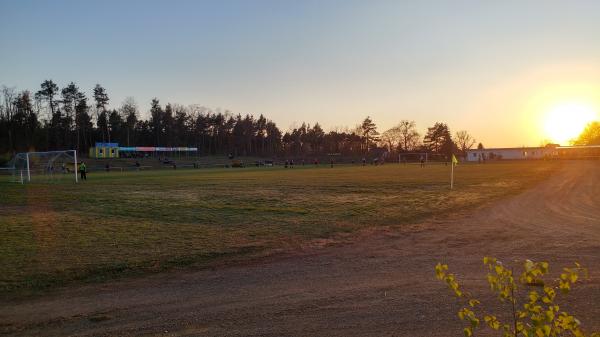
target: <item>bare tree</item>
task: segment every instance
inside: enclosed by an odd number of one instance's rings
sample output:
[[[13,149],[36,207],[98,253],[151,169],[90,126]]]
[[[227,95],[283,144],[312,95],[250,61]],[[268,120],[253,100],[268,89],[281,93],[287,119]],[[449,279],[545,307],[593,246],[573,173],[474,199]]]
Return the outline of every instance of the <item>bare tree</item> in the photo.
[[[467,131],[463,130],[456,132],[456,143],[458,148],[461,152],[462,155],[465,156],[468,150],[472,148],[476,141]]]
[[[394,151],[398,149],[400,145],[402,139],[401,135],[400,130],[397,126],[387,130],[381,134],[381,141],[382,145],[386,147],[389,151]]]
[[[14,136],[13,124],[13,117],[15,114],[16,107],[14,103],[17,98],[16,88],[3,86],[2,89],[2,95],[4,99],[4,113],[0,114],[0,118],[4,119],[7,123],[8,129],[8,144],[10,149],[13,150],[15,145],[13,140]]]
[[[416,124],[414,121],[402,120],[396,127],[400,136],[400,145],[403,151],[409,151],[413,150],[417,147],[419,143],[420,135],[416,130]]]

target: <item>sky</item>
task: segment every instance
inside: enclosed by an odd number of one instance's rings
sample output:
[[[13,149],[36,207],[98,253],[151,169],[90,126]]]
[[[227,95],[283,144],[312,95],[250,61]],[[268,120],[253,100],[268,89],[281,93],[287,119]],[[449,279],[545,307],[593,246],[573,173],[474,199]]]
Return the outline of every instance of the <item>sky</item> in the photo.
[[[162,103],[195,104],[241,113],[264,114],[285,130],[302,122],[319,123],[326,129],[356,125],[369,115],[383,132],[403,119],[414,120],[422,133],[436,122],[447,122],[452,132],[466,130],[487,147],[536,146],[556,135],[547,133],[547,116],[554,106],[568,104],[586,105],[597,115],[600,98],[600,1],[448,1],[327,1],[258,0],[188,1],[90,1],[57,1],[0,0],[0,85],[37,91],[42,80],[52,79],[61,87],[73,81],[90,96],[97,82],[108,90],[111,107],[118,108],[126,97],[135,97],[143,117],[147,117],[151,99],[156,96]],[[560,117],[553,129],[560,128]]]

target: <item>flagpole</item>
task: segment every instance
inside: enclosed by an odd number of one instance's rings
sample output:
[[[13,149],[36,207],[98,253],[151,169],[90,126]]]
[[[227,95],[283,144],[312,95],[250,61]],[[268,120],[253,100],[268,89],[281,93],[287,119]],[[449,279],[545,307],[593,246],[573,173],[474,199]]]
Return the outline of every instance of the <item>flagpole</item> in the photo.
[[[453,184],[454,168],[454,162],[452,162],[451,165],[451,189],[453,189]]]

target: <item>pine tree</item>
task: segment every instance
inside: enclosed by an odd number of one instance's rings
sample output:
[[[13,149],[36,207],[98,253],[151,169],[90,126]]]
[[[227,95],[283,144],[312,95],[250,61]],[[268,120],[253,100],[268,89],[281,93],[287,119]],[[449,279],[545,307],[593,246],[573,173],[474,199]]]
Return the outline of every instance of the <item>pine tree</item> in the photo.
[[[370,144],[379,140],[378,135],[376,124],[371,120],[370,116],[367,116],[360,126],[362,134],[364,138],[365,146],[367,154],[368,153],[370,149]]]

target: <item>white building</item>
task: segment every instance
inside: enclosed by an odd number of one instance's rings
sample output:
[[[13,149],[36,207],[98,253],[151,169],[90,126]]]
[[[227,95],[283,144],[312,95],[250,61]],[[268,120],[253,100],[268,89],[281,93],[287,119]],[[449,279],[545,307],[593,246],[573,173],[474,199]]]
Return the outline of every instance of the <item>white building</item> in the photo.
[[[501,160],[499,159],[509,160],[543,159],[544,158],[555,157],[557,154],[556,145],[549,145],[544,147],[530,147],[508,148],[498,148],[480,149],[468,150],[466,160],[472,162],[476,162],[484,160]]]

